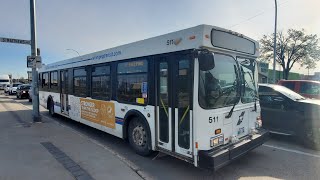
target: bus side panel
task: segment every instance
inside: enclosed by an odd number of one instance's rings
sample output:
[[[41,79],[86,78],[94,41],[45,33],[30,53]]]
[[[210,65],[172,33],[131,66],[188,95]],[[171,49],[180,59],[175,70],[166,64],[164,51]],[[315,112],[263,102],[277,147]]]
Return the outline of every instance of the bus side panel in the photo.
[[[69,104],[70,108],[69,113],[69,117],[74,120],[95,128],[116,136],[122,138],[123,138],[123,131],[122,133],[124,122],[124,118],[127,112],[131,110],[136,110],[140,112],[145,118],[148,122],[151,132],[152,144],[153,150],[155,146],[155,134],[154,111],[154,107],[152,106],[142,106],[119,103],[116,101],[108,101],[114,103],[115,111],[115,129],[104,126],[101,125],[82,118],[81,116],[81,112],[80,97],[76,97],[72,95],[69,95]],[[90,98],[89,98],[85,98],[89,100],[94,100]],[[148,116],[149,113],[149,118]]]
[[[47,108],[48,98],[51,96],[54,103],[54,109],[55,113],[59,113],[61,112],[60,103],[60,94],[58,93],[42,91],[39,91],[39,104],[45,108],[46,110]]]
[[[69,118],[75,121],[77,121],[92,127],[103,131],[118,137],[123,138],[123,134],[122,129],[123,131],[124,118],[127,112],[131,110],[136,110],[140,112],[144,116],[148,123],[150,128],[151,133],[152,147],[153,151],[155,148],[155,127],[154,106],[142,106],[119,103],[116,101],[109,101],[114,103],[115,107],[115,128],[113,129],[90,121],[85,119],[81,118],[81,112],[80,97],[76,97],[72,95],[69,95]],[[51,96],[54,102],[54,109],[55,113],[62,115],[61,112],[60,97],[59,93],[48,92],[44,91],[39,91],[39,97],[40,105],[47,109],[47,105],[48,99]],[[91,98],[86,98],[91,100]]]

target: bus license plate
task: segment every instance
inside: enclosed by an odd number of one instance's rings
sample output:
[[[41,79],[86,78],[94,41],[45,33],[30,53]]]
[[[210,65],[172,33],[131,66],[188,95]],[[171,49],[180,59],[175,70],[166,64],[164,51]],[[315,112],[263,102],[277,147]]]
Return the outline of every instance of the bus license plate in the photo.
[[[239,128],[238,133],[239,136],[241,134],[244,133],[245,130],[243,126],[242,128]]]

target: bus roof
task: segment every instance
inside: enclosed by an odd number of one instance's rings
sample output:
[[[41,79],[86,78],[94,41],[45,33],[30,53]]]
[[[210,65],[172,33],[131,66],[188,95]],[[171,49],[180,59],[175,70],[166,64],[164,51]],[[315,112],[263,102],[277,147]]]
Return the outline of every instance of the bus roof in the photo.
[[[258,57],[258,42],[243,35],[226,29],[208,25],[200,25],[194,27],[174,32],[143,40],[131,43],[108,49],[65,60],[46,65],[41,68],[39,72],[83,66],[92,64],[96,64],[114,61],[160,54],[193,49],[205,48],[212,49],[217,49],[225,51],[238,51],[236,50],[231,50],[227,48],[221,48],[221,46],[228,47],[234,45],[238,48],[242,48],[244,42],[248,44],[251,42],[253,50],[251,54],[240,52],[236,53]],[[218,33],[214,38],[213,30]]]

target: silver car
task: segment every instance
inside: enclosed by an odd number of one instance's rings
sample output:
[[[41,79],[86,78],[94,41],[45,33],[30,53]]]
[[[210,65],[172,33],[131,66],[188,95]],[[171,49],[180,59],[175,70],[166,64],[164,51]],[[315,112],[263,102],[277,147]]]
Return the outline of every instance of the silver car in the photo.
[[[9,91],[9,95],[16,94],[17,90],[17,88],[20,84],[21,86],[21,83],[15,83],[11,84]]]

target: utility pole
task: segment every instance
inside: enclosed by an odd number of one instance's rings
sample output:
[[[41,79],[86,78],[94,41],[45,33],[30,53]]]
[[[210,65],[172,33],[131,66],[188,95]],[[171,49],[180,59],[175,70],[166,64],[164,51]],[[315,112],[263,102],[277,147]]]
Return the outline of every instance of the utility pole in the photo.
[[[276,45],[277,29],[277,0],[275,0],[275,19],[274,34],[274,50],[273,54],[274,52],[273,56],[274,54],[273,67],[273,83],[276,83],[276,71],[275,73],[276,69],[275,71],[276,61]]]
[[[33,95],[32,99],[33,105],[33,114],[32,112],[33,118],[33,122],[41,122],[41,119],[39,111],[39,94],[38,81],[37,62],[38,57],[37,50],[37,46],[36,39],[37,41],[36,34],[36,21],[35,4],[35,0],[30,0],[30,14],[31,34],[31,56],[34,57],[32,69],[32,84],[33,92],[32,90]]]

